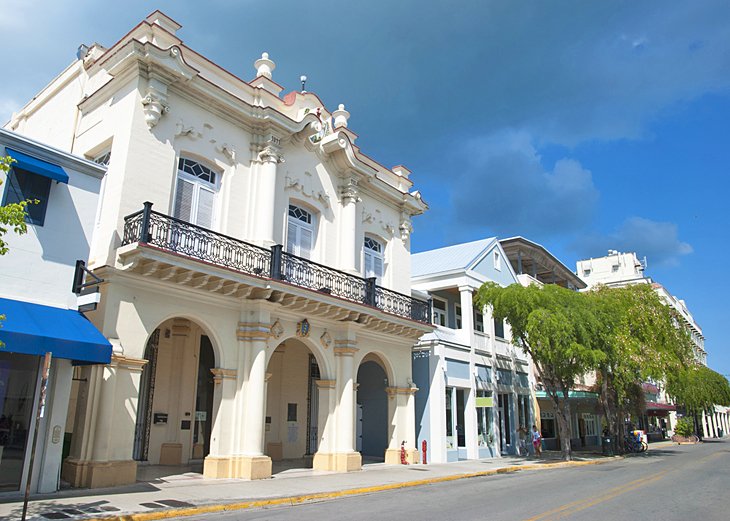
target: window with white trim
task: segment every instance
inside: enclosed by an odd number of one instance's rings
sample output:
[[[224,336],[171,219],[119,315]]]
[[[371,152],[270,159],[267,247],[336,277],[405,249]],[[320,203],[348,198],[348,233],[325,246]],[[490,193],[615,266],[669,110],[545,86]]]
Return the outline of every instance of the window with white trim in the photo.
[[[193,160],[180,157],[178,166],[177,181],[173,211],[173,216],[181,220],[206,228],[212,228],[214,219],[214,208],[216,196],[218,189],[219,174],[211,169]]]
[[[455,304],[455,321],[456,329],[462,329],[462,310],[461,306],[457,304],[456,306]]]
[[[440,325],[446,327],[447,323],[446,301],[435,298],[434,297],[432,301],[433,315],[433,323],[436,325]]]
[[[296,205],[290,204],[288,211],[287,240],[286,249],[287,252],[306,259],[310,259],[313,246],[314,234],[314,218],[312,213]]]
[[[493,258],[494,268],[501,271],[501,256],[499,252],[494,250],[493,254]]]
[[[380,283],[383,277],[384,269],[383,245],[375,239],[366,236],[364,239],[364,266],[365,278],[375,277],[377,283]]]
[[[475,309],[474,310],[474,327],[475,331],[482,332],[483,334],[484,330],[484,315],[480,312]]]

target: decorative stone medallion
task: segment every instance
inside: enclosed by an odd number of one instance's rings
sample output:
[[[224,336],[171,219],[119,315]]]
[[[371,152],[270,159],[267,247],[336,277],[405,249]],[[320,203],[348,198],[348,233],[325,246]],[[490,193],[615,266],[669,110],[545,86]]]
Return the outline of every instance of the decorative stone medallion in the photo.
[[[297,326],[297,336],[302,337],[308,337],[310,332],[310,325],[307,319],[304,319],[298,323]]]

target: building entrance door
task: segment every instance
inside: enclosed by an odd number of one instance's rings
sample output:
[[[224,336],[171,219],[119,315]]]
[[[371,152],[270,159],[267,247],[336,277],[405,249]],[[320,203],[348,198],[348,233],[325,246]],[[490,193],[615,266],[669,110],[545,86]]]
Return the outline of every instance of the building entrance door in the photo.
[[[511,445],[511,424],[509,400],[509,394],[498,394],[498,410],[500,430],[500,439],[501,437],[500,449],[502,453],[507,453]]]

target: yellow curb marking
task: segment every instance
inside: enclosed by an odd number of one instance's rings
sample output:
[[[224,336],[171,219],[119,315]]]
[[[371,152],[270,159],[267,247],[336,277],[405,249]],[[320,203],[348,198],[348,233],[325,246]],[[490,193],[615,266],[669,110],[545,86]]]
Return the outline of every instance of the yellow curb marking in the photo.
[[[85,521],[150,521],[220,512],[233,511],[273,506],[288,505],[293,505],[315,500],[330,499],[419,486],[446,482],[477,477],[489,476],[527,470],[533,470],[549,468],[562,468],[570,466],[577,466],[594,465],[614,461],[621,457],[614,457],[601,460],[561,462],[553,463],[517,465],[490,470],[411,481],[351,489],[333,492],[326,492],[304,495],[252,501],[173,509],[155,512],[148,512],[115,516],[108,516],[88,519]]]
[[[588,498],[575,501],[561,506],[529,518],[524,521],[537,521],[546,519],[557,520],[573,514],[577,513],[597,504],[607,501],[625,493],[647,485],[664,477],[672,469],[668,469],[660,472],[649,478],[640,478],[631,482],[626,483],[612,489],[594,499]]]

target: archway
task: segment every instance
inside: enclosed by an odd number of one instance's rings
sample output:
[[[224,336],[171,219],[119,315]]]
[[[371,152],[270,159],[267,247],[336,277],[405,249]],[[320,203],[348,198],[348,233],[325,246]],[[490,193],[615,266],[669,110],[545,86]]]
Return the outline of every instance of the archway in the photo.
[[[209,335],[194,321],[184,318],[175,318],[164,321],[148,338],[144,355],[147,362],[141,375],[133,454],[135,460],[153,465],[200,465],[209,452],[213,416],[214,388],[212,369],[216,366],[214,347]]]
[[[386,390],[388,386],[388,376],[378,359],[366,357],[359,367],[357,374],[357,420],[356,449],[361,453],[363,460],[372,462],[384,460],[385,452],[388,447],[388,398]]]
[[[317,381],[321,378],[320,365],[311,349],[299,339],[291,338],[279,344],[270,357],[267,368],[267,378],[265,432],[265,452],[272,460],[274,473],[293,467],[311,467],[313,457],[317,450],[322,426],[318,425],[319,405]]]

